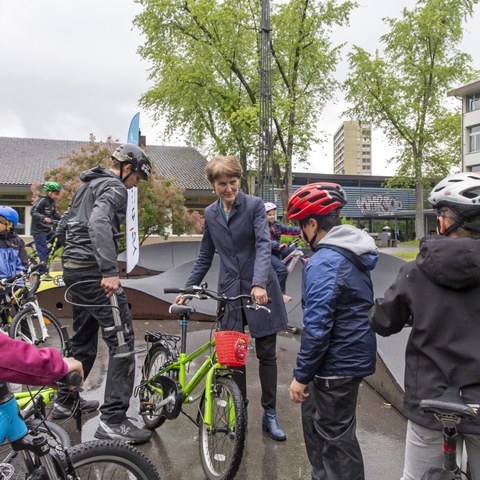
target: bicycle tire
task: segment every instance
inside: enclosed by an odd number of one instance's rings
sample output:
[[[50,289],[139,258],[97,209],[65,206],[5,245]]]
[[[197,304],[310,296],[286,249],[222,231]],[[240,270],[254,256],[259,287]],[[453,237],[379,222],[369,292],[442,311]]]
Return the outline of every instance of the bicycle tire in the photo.
[[[38,432],[45,436],[49,439],[49,444],[54,447],[61,444],[65,448],[70,448],[73,444],[70,434],[62,427],[55,423],[35,418],[32,419],[28,419],[25,421],[30,431],[34,432]]]
[[[199,438],[199,444],[202,467],[209,480],[229,480],[235,477],[242,459],[245,442],[245,407],[239,387],[231,378],[218,377],[212,388],[212,426],[211,430],[203,423],[205,404],[205,398],[203,398],[200,407]],[[229,405],[233,406],[234,412],[234,419],[232,424]]]
[[[440,468],[431,467],[422,475],[421,480],[455,480],[455,477],[453,473]]]
[[[154,404],[163,400],[164,396],[156,392],[152,392],[149,387],[147,381],[151,377],[162,369],[166,363],[173,361],[173,355],[171,351],[161,343],[156,343],[149,349],[142,368],[142,380],[140,390],[140,401],[143,403],[148,402]],[[163,425],[166,422],[165,409],[169,407],[164,406],[160,411],[155,411],[150,414],[146,413],[142,413],[143,420],[147,428],[153,430]],[[177,379],[177,371],[171,371],[166,375],[174,380]]]
[[[76,472],[76,477],[81,479],[94,478],[100,478],[95,475],[101,473],[101,479],[110,480],[121,478],[125,478],[141,480],[160,480],[160,477],[154,465],[142,452],[132,445],[120,441],[100,440],[96,440],[83,443],[70,448],[66,451]]]
[[[41,347],[53,347],[62,352],[65,347],[65,339],[61,329],[61,324],[54,314],[45,309],[41,309],[43,317],[48,333],[48,337],[43,340],[39,323],[34,310],[29,306],[20,310],[13,319],[10,327],[9,334],[11,338],[18,339],[35,345]],[[33,328],[37,338],[37,340],[33,342],[30,328]]]
[[[39,272],[38,271],[34,271],[34,272],[29,273],[27,281],[28,283],[28,288],[32,293],[36,293],[40,285],[41,280],[41,276]]]

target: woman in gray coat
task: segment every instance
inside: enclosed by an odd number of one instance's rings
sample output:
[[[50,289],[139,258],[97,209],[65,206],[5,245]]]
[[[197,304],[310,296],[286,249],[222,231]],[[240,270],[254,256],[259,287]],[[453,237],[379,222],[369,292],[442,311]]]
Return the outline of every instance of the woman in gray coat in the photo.
[[[195,262],[191,273],[186,282],[186,286],[200,285],[211,265],[215,252],[219,253],[220,261],[218,291],[228,296],[235,296],[241,294],[251,294],[257,303],[264,304],[271,298],[270,313],[263,310],[235,309],[227,310],[222,320],[222,329],[227,330],[244,331],[244,325],[248,324],[250,335],[255,339],[256,353],[259,363],[259,373],[262,391],[261,402],[264,409],[262,424],[264,430],[275,440],[281,441],[286,439],[285,433],[278,423],[276,412],[277,371],[276,354],[276,333],[287,328],[287,317],[282,295],[276,274],[271,265],[271,246],[267,219],[263,201],[258,197],[247,195],[239,191],[242,168],[238,160],[232,156],[216,156],[206,166],[206,175],[219,199],[205,209],[204,233],[199,254]],[[244,367],[242,371],[238,371],[234,376],[242,391],[246,403],[246,385]],[[181,297],[176,302],[181,303]]]

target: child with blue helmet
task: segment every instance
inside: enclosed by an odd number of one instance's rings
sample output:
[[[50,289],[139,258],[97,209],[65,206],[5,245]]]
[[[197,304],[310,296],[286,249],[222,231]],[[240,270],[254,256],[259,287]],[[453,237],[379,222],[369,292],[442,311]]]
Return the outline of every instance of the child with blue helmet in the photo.
[[[19,217],[16,210],[8,206],[0,206],[0,279],[12,277],[21,272],[28,262],[28,258],[25,247],[25,243],[17,234],[14,230],[18,223]]]

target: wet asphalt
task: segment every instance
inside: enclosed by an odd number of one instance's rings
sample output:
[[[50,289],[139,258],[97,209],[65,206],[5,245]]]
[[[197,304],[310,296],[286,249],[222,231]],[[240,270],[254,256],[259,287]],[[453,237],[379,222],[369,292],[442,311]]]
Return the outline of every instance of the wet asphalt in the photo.
[[[279,334],[277,344],[279,373],[277,403],[278,417],[287,434],[287,440],[283,442],[272,441],[261,429],[262,409],[260,403],[260,388],[258,374],[258,364],[251,341],[247,360],[247,379],[249,403],[249,421],[242,464],[236,478],[240,480],[289,480],[310,478],[310,467],[306,454],[301,424],[300,407],[289,400],[288,391],[292,376],[292,370],[299,347],[301,335],[286,332]],[[357,432],[364,458],[366,480],[400,479],[403,466],[403,455],[406,420],[363,381],[360,388],[357,413]],[[180,415],[176,420],[168,421],[154,432],[150,443],[138,447],[156,464],[162,480],[200,480],[206,478],[202,470],[199,453],[198,429],[185,415]],[[99,338],[99,353],[91,374],[85,383],[84,398],[102,401],[107,365],[107,352],[102,340]],[[162,331],[173,334],[179,334],[179,322],[170,320],[160,321],[135,320],[136,349],[145,348],[144,335],[145,330]],[[69,430],[75,443],[94,439],[94,433],[99,421],[98,413],[83,416],[83,429],[81,433],[75,432],[74,420],[63,421],[63,425]],[[210,335],[211,324],[203,322],[189,322],[188,351],[206,342]],[[138,411],[139,400],[133,397],[128,414],[137,425],[144,426]],[[136,372],[136,385],[141,378],[141,368],[145,355],[145,351],[137,353]],[[195,417],[198,404],[186,406],[186,412]]]

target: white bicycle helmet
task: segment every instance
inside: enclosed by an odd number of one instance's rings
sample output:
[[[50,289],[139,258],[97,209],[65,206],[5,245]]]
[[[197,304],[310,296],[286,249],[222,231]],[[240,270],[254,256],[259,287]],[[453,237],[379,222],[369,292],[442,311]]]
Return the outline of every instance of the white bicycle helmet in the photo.
[[[480,173],[472,172],[461,172],[447,177],[440,181],[433,189],[428,197],[428,201],[433,207],[437,209],[443,206],[449,206],[455,209],[467,217],[480,215]]]
[[[471,221],[472,218],[480,216],[480,173],[472,172],[461,172],[447,177],[440,181],[433,189],[428,197],[428,201],[434,209],[438,210],[442,207],[449,207],[457,213],[457,220],[448,230],[449,233],[459,227],[478,232],[480,231],[480,223],[477,221]]]
[[[265,211],[268,212],[272,210],[278,209],[275,203],[270,202],[266,202],[265,205]]]

